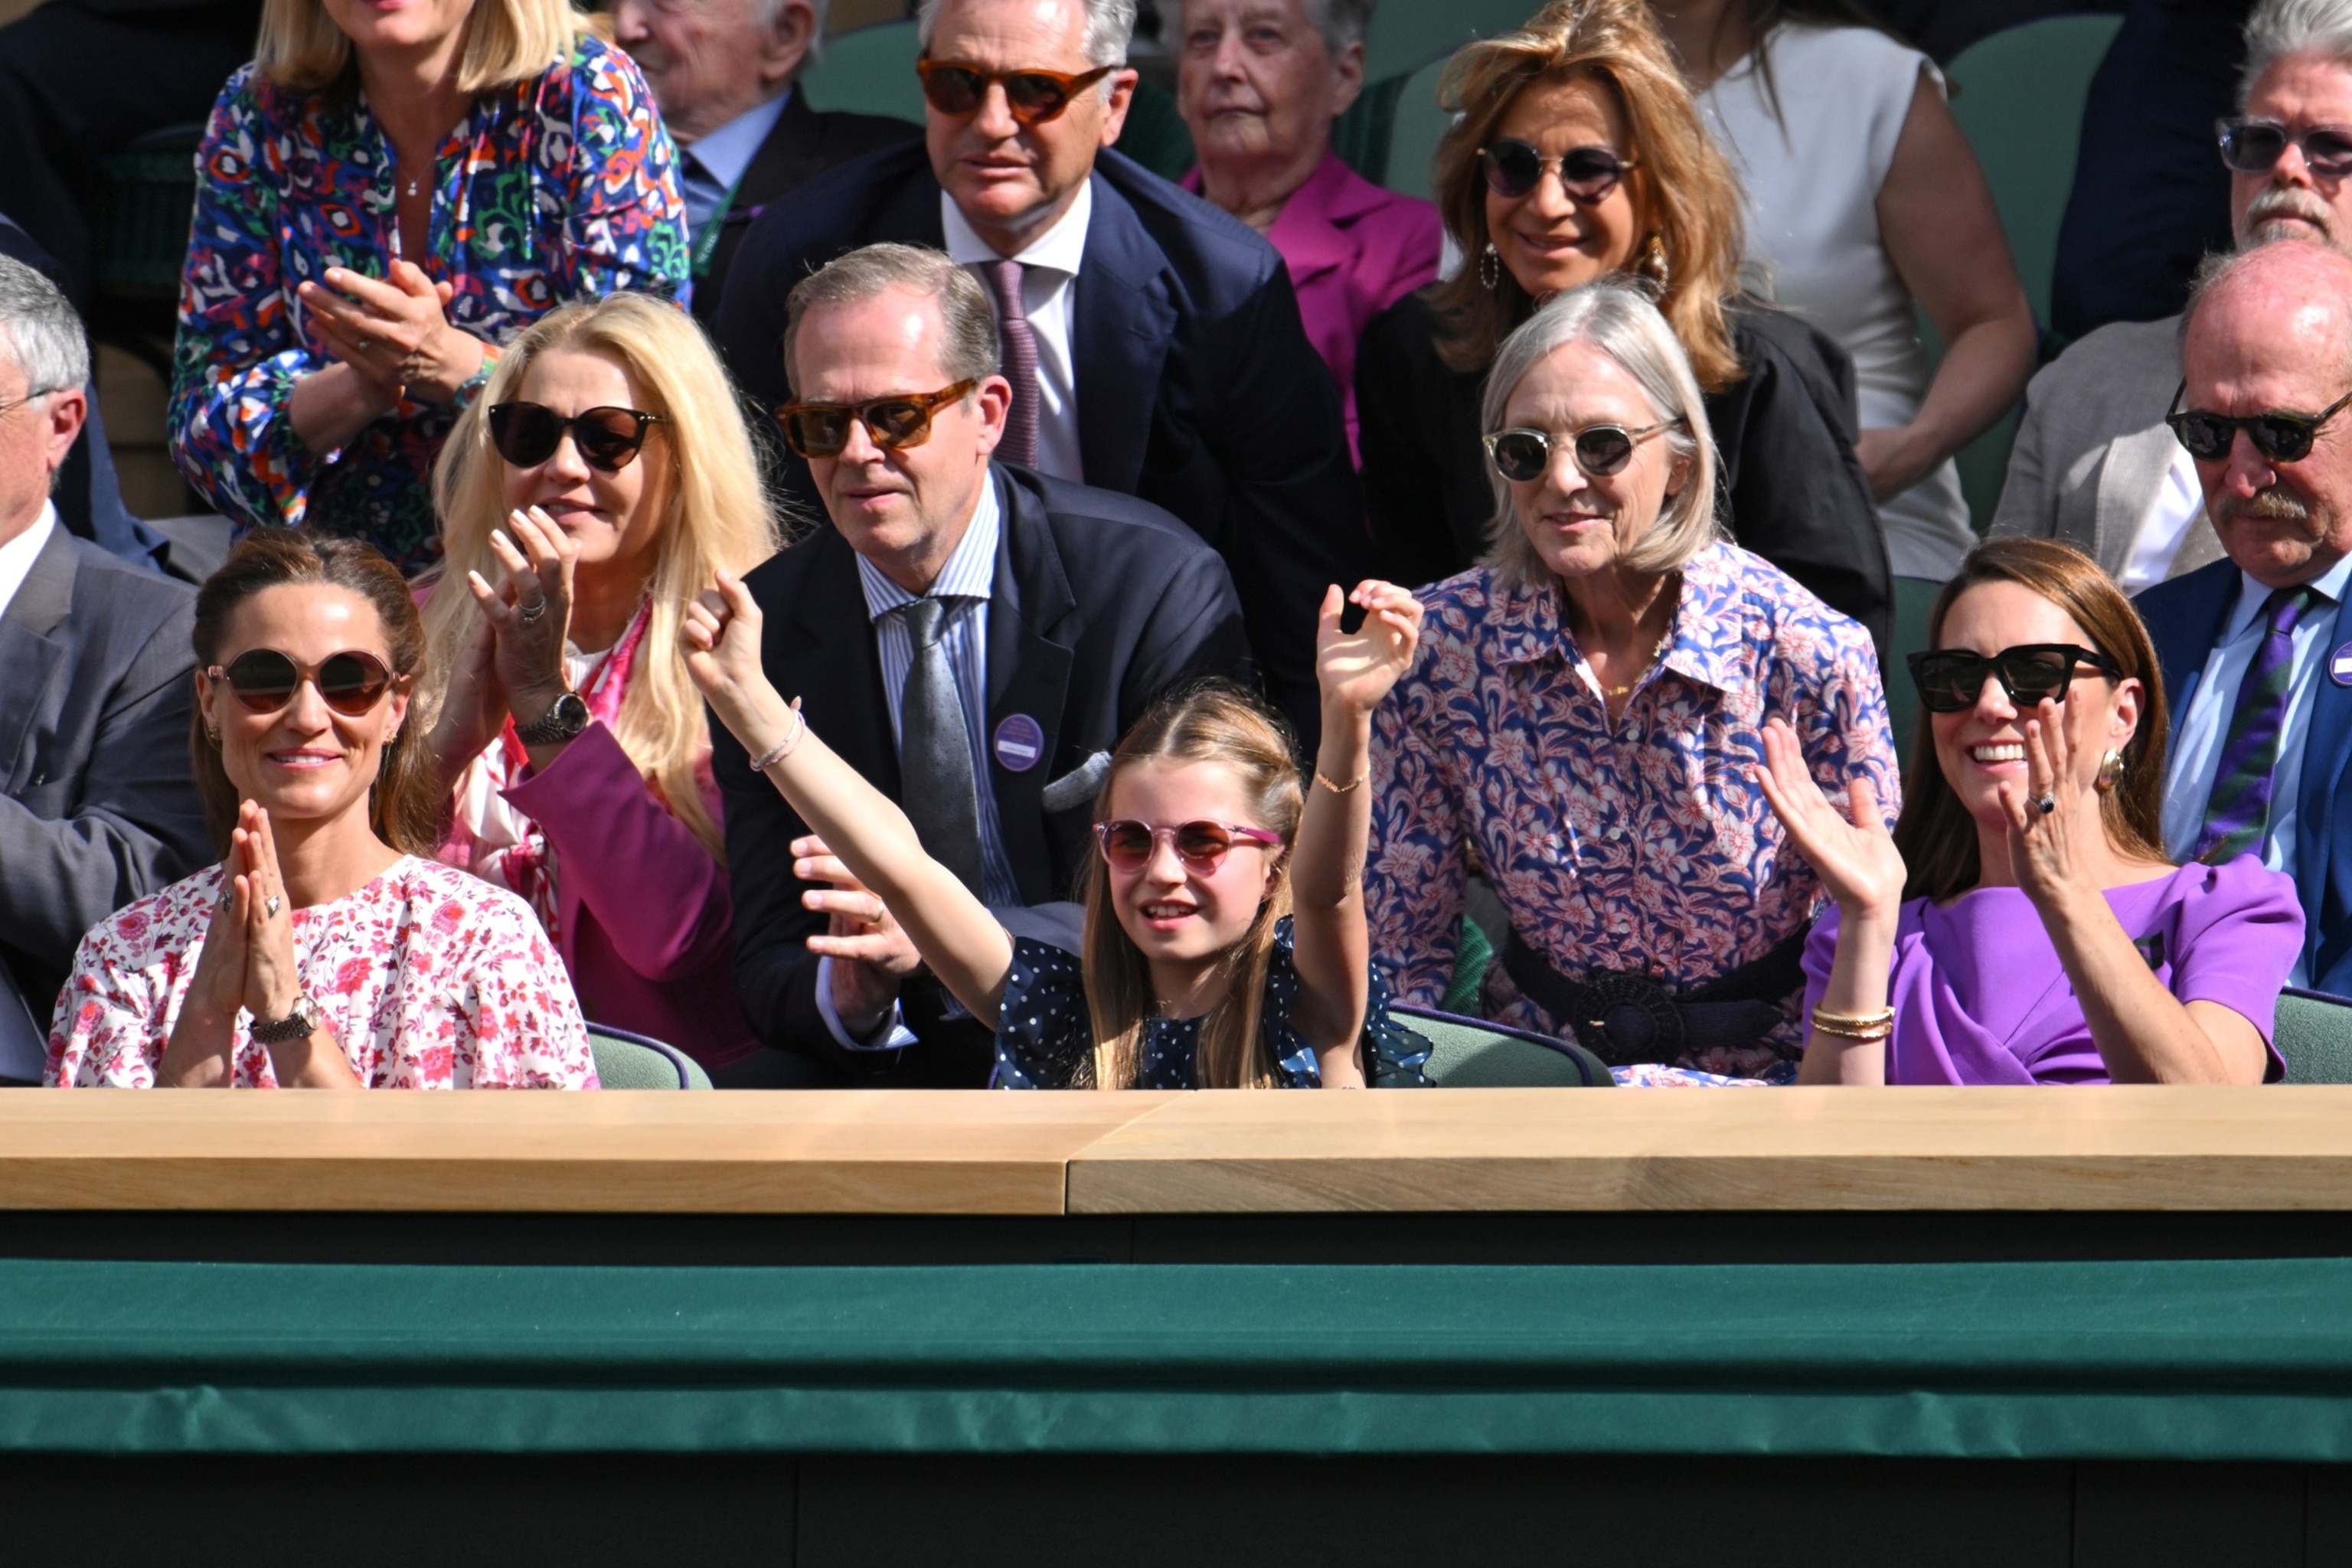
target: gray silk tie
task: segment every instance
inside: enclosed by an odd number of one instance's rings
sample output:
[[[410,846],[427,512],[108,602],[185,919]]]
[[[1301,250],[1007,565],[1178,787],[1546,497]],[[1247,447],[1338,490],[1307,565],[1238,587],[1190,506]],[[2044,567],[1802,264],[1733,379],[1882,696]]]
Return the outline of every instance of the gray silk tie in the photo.
[[[928,596],[904,605],[902,613],[913,648],[902,696],[900,750],[903,805],[927,853],[951,871],[978,897],[983,890],[976,786],[971,746],[954,669],[940,637],[948,601]]]

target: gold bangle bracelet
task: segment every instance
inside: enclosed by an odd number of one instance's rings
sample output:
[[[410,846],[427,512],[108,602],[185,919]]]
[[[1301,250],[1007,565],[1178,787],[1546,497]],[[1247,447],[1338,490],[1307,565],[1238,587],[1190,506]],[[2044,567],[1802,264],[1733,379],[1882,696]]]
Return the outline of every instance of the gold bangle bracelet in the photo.
[[[1365,784],[1370,777],[1370,768],[1368,763],[1365,770],[1353,781],[1344,786],[1334,783],[1317,770],[1313,774],[1314,781],[1336,795],[1342,795],[1352,792]]]
[[[1811,1026],[1816,1032],[1862,1043],[1880,1043],[1891,1037],[1895,1016],[1895,1009],[1890,1006],[1873,1013],[1858,1014],[1842,1014],[1817,1007],[1811,1014]]]

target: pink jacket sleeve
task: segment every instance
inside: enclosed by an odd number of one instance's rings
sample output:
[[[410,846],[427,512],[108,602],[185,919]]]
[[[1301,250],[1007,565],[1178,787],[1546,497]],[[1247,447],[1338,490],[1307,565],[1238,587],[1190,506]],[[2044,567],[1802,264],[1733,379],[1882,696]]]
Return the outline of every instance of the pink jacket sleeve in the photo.
[[[576,900],[593,916],[630,966],[647,980],[667,982],[701,973],[725,955],[731,939],[731,898],[727,870],[653,795],[611,731],[593,722],[549,767],[502,791],[508,800],[539,823],[557,855],[565,902]]]

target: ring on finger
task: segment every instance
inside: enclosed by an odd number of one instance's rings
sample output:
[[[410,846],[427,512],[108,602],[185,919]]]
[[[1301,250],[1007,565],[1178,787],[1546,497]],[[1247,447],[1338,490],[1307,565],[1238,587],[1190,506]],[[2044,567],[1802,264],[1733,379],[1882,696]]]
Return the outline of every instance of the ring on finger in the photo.
[[[529,604],[518,607],[518,616],[521,623],[527,625],[533,624],[544,616],[549,606],[548,599],[542,595]]]
[[[2034,799],[2032,803],[2039,814],[2045,817],[2053,814],[2057,809],[2057,802],[2053,794],[2044,793]]]
[[[368,337],[361,337],[355,340],[354,347],[363,353],[373,349],[374,341]]]
[[[265,918],[275,918],[282,907],[282,900],[278,895],[270,894],[265,901]]]

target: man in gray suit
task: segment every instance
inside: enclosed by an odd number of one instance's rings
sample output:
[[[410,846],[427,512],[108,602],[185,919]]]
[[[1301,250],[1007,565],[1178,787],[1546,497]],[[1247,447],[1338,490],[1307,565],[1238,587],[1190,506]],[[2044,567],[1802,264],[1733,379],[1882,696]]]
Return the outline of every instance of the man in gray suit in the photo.
[[[37,270],[0,255],[0,1080],[37,1080],[54,1003],[82,933],[115,910],[191,871],[209,856],[209,836],[191,777],[193,592],[184,585],[127,563],[71,534],[58,523],[48,492],[87,416],[88,346],[81,324],[63,295]]]
[[[2163,421],[2181,380],[2179,316],[2157,321],[2112,323],[2084,337],[2033,377],[1990,534],[2053,537],[2093,554],[2128,595],[2221,559],[2193,464]],[[2352,251],[2352,0],[2263,0],[2249,18],[2242,112],[2221,151],[2230,167],[2232,230],[2241,250],[2278,238],[2311,239]]]

